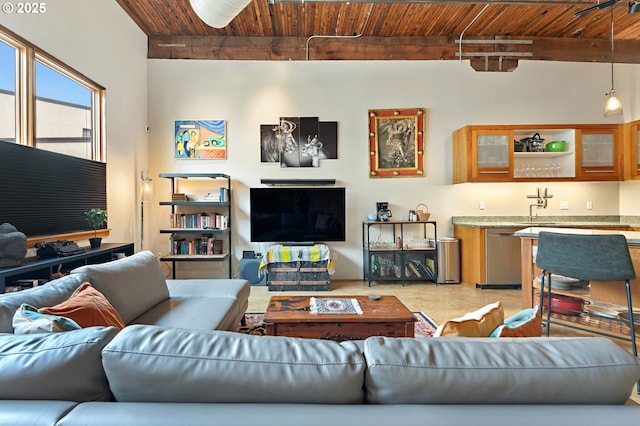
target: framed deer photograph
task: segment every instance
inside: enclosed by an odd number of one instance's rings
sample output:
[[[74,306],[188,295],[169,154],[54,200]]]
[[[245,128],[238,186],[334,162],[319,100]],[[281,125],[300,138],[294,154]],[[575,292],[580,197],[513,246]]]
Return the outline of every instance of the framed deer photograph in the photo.
[[[425,175],[424,164],[425,108],[414,108],[412,109],[395,109],[369,110],[369,159],[370,171],[369,176],[373,178],[384,177],[421,177]]]

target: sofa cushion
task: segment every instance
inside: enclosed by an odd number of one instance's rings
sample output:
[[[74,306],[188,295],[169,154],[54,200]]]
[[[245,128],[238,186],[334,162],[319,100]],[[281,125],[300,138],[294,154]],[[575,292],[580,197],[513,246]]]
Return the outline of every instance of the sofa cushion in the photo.
[[[22,304],[15,314],[13,320],[14,334],[31,334],[38,333],[61,332],[76,330],[83,328],[71,319],[62,316],[46,314],[39,312],[37,308],[27,304]]]
[[[251,287],[248,281],[243,279],[175,279],[171,280],[166,280],[171,298],[190,298],[195,297],[235,299],[233,305],[228,308],[216,329],[233,331],[237,330],[238,326],[244,315],[248,306],[248,302]],[[134,321],[134,323],[149,323],[147,322]]]
[[[192,298],[178,298],[166,299],[132,321],[131,324],[158,325],[156,326],[202,330],[214,330],[218,329],[233,330],[238,328],[239,323],[230,324],[236,318],[229,316],[236,301],[231,298]]]
[[[57,422],[79,405],[78,403],[67,401],[43,401],[11,400],[0,400],[0,425],[7,426],[48,426],[60,424]],[[101,402],[97,404],[104,404],[107,402]]]
[[[73,293],[82,283],[81,277],[76,276],[67,276],[48,282],[41,286],[13,293],[0,294],[0,333],[14,333],[12,321],[14,315],[23,303],[28,304],[37,308],[44,306],[51,306],[59,303],[69,298]]]
[[[87,281],[106,297],[127,324],[157,304],[169,297],[167,286],[159,264],[155,256],[150,251],[143,251],[122,259],[101,264],[83,266],[72,271],[71,274],[80,276],[83,282]]]
[[[537,307],[525,309],[504,320],[504,324],[500,325],[491,333],[490,337],[539,337],[542,333],[541,317],[537,306]]]
[[[444,404],[451,403],[474,404],[625,404],[634,384],[640,377],[640,360],[609,339],[598,337],[566,338],[501,338],[396,339],[373,336],[365,341],[364,352],[368,367],[366,375],[366,400],[371,403],[392,404]]]
[[[224,297],[235,298],[241,300],[245,300],[249,298],[251,286],[247,280],[243,279],[224,279],[172,279],[166,280],[169,293],[171,298],[180,297]]]
[[[82,327],[99,326],[113,326],[119,329],[123,329],[125,325],[122,319],[118,313],[104,296],[87,282],[85,282],[76,290],[70,298],[52,307],[43,307],[39,309],[40,313],[59,316],[69,318]]]
[[[135,325],[126,327],[103,349],[103,365],[116,400],[120,401],[175,402],[230,402],[243,403],[254,402],[287,403],[361,403],[363,399],[363,385],[365,362],[359,349],[351,342],[341,344],[333,341],[269,336],[255,336],[222,331],[195,331]]]
[[[439,326],[434,334],[434,337],[448,336],[477,337],[488,337],[495,328],[504,322],[504,313],[501,301],[497,302],[487,305],[473,312],[468,313],[461,317],[449,320]]]
[[[0,335],[0,399],[27,400],[62,400],[79,402],[97,400],[111,400],[112,396],[101,363],[101,350],[116,334],[118,330],[112,327],[91,327],[64,333],[55,333],[20,335],[8,334]]]

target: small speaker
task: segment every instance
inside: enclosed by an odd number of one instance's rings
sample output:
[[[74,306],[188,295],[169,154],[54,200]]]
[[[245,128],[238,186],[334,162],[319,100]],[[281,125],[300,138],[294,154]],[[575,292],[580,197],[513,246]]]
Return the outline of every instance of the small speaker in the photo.
[[[242,252],[244,253],[243,254],[242,258],[245,259],[253,259],[257,256],[255,256],[255,252],[250,250],[246,250]]]
[[[259,268],[261,259],[253,259],[242,258],[240,261],[240,274],[241,278],[246,279],[251,285],[258,286],[266,286],[266,273],[263,274],[259,273]]]

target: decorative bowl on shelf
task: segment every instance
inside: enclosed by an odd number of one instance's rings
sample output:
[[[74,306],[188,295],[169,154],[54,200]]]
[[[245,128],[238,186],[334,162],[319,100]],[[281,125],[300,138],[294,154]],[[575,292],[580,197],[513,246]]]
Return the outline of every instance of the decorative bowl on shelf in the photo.
[[[551,141],[553,142],[548,142],[545,146],[545,151],[548,152],[564,152],[566,148],[566,141]]]

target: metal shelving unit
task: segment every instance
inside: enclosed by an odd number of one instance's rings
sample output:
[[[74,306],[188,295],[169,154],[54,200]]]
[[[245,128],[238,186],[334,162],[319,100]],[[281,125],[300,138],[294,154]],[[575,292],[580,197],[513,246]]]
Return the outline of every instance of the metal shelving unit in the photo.
[[[160,234],[170,234],[170,253],[160,259],[172,263],[172,277],[176,279],[176,263],[181,262],[228,262],[228,277],[232,278],[232,239],[230,229],[232,211],[231,206],[231,179],[229,175],[218,173],[161,173],[158,177],[170,179],[171,183],[171,194],[178,194],[180,183],[192,179],[221,179],[227,181],[218,187],[220,197],[220,201],[196,200],[183,200],[161,201],[160,206],[170,206],[172,215],[183,213],[196,216],[201,213],[188,208],[195,207],[222,208],[226,214],[220,216],[227,217],[223,226],[215,222],[203,226],[196,221],[181,227],[169,227],[160,229]],[[222,246],[219,253],[213,252],[213,245],[215,241],[221,241]],[[181,245],[183,240],[187,244]],[[187,240],[190,236],[195,238]]]
[[[435,221],[366,221],[362,223],[363,237],[363,277],[368,280],[369,287],[372,281],[401,281],[403,285],[408,281],[432,281],[437,284],[438,270],[437,227]],[[377,237],[373,238],[372,234],[377,231]]]

